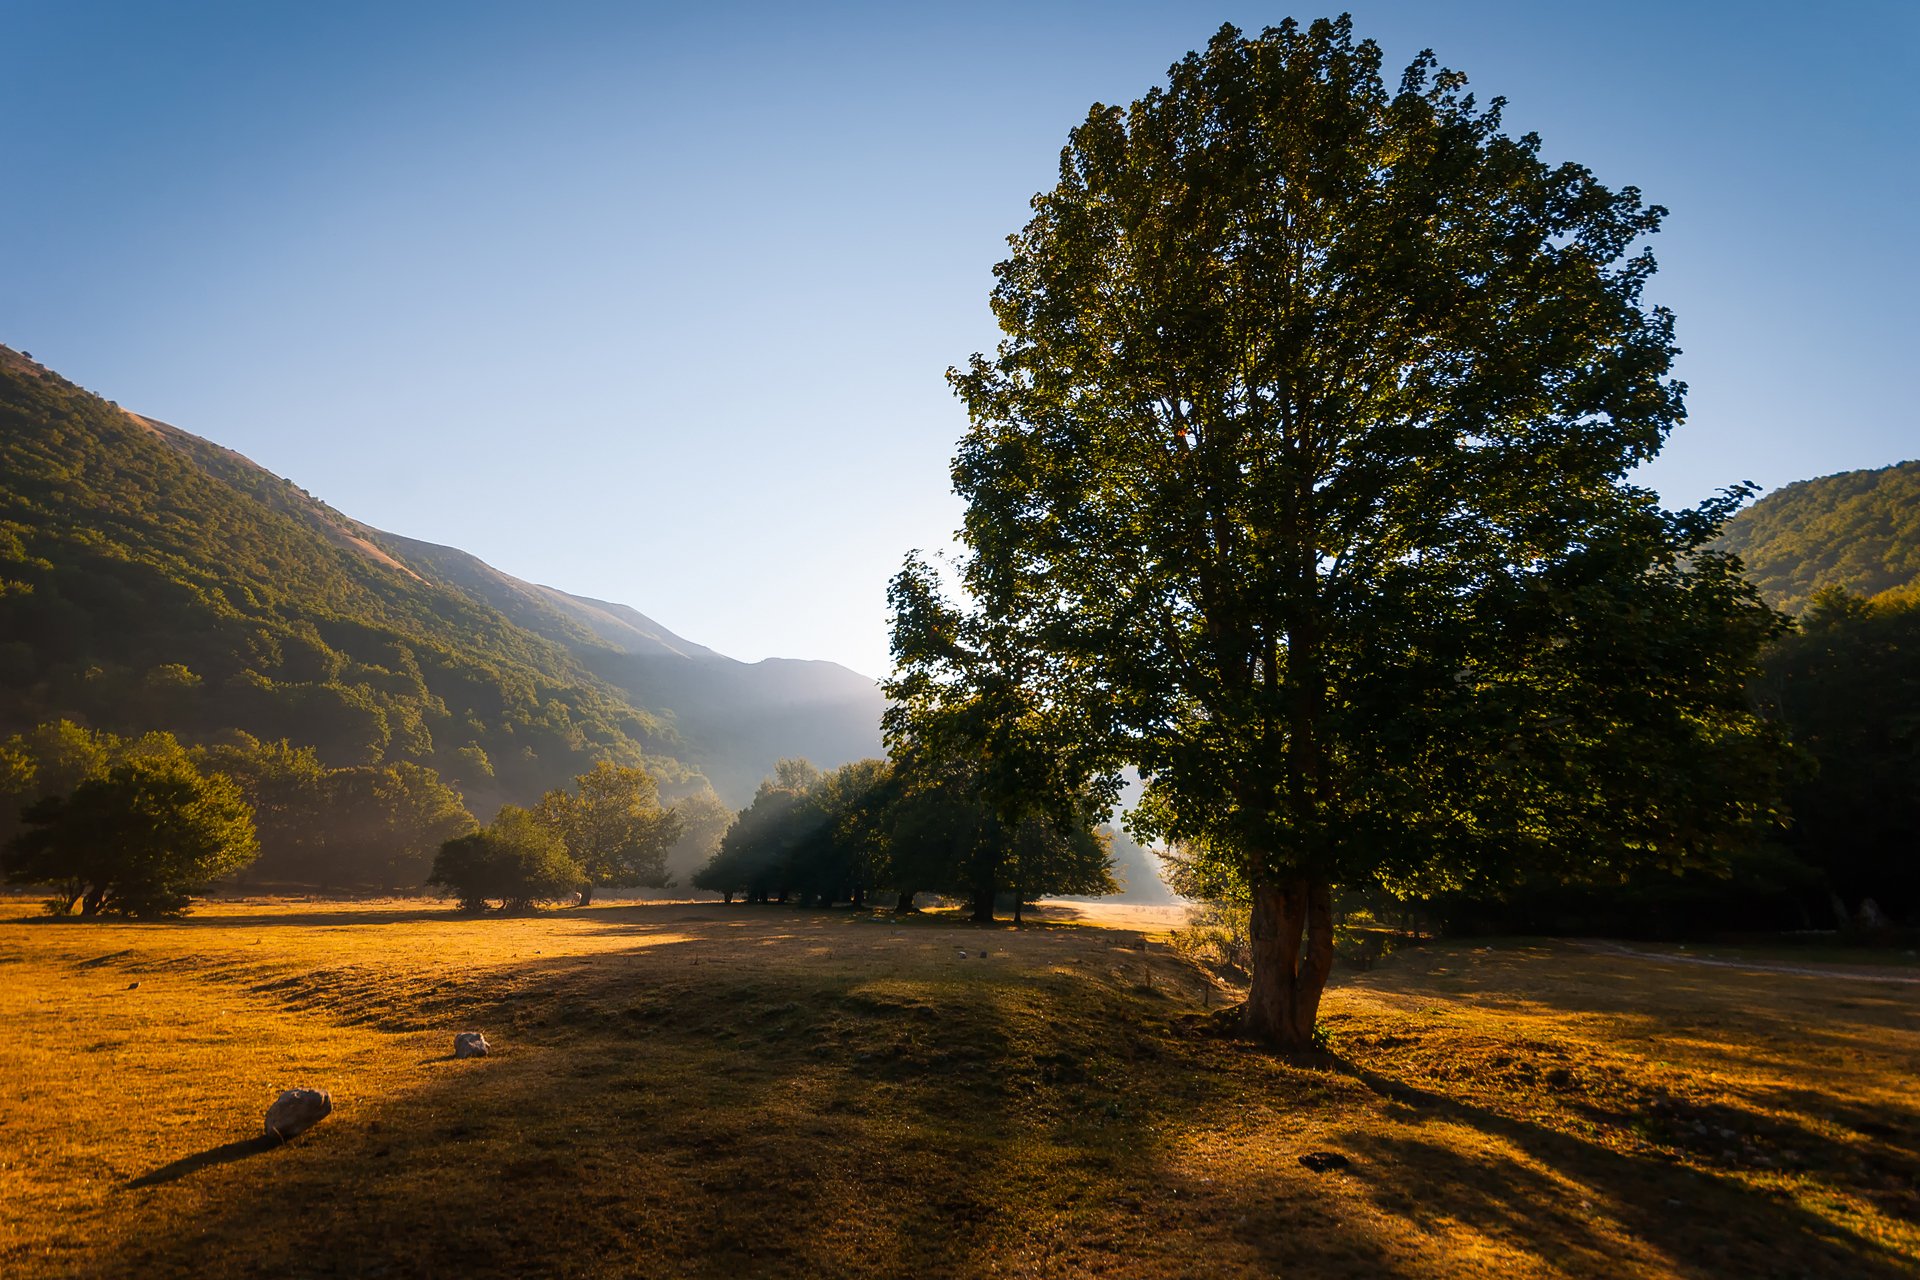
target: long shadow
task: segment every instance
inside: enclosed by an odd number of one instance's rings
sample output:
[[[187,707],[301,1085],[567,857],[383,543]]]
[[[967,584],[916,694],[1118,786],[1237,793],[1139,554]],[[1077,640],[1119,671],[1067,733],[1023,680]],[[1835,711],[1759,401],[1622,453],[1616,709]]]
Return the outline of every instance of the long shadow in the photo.
[[[1764,1195],[1718,1172],[1701,1175],[1652,1158],[1625,1155],[1575,1135],[1412,1085],[1333,1054],[1333,1064],[1383,1099],[1416,1112],[1423,1121],[1442,1120],[1464,1125],[1514,1146],[1544,1166],[1612,1196],[1612,1210],[1636,1237],[1657,1246],[1685,1275],[1785,1275],[1815,1259],[1822,1274],[1853,1276],[1857,1280],[1889,1280],[1910,1275],[1910,1263],[1784,1200]],[[1604,1242],[1588,1238],[1579,1223],[1553,1204],[1553,1187],[1540,1173],[1514,1164],[1497,1182],[1499,1190],[1450,1174],[1459,1168],[1459,1155],[1418,1138],[1359,1132],[1348,1140],[1376,1160],[1420,1169],[1429,1175],[1430,1196],[1419,1211],[1446,1210],[1481,1226],[1494,1225],[1510,1235],[1554,1239],[1579,1245],[1592,1256],[1603,1256]],[[1754,1211],[1769,1221],[1769,1241],[1713,1237],[1701,1220]],[[1790,1240],[1800,1256],[1792,1266],[1771,1251]],[[1391,1212],[1409,1212],[1400,1197],[1382,1195],[1381,1206]],[[1701,1213],[1700,1201],[1713,1200],[1719,1213]]]
[[[277,1139],[263,1135],[250,1139],[230,1142],[178,1159],[129,1181],[125,1184],[128,1189],[154,1186],[172,1182],[204,1169],[233,1162],[266,1152],[281,1144]]]

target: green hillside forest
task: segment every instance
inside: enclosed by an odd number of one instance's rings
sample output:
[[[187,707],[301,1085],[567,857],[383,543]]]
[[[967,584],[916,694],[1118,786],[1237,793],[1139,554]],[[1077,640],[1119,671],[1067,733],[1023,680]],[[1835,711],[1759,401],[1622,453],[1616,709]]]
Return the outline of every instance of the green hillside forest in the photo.
[[[681,776],[671,727],[587,673],[561,646],[513,625],[497,610],[419,575],[383,551],[363,530],[294,487],[223,449],[122,410],[8,351],[0,362],[0,685],[0,728],[15,731],[62,715],[125,734],[164,726],[191,737],[231,730],[310,745],[327,764],[428,763],[479,801],[538,790],[606,758]]]
[[[881,697],[875,682],[828,662],[741,663],[679,637],[632,609],[518,581],[460,551],[384,533],[351,519],[236,453],[95,396],[21,354],[0,346],[0,738],[34,732],[51,742],[59,722],[129,739],[160,730],[187,742],[248,752],[282,742],[321,769],[391,777],[404,767],[445,782],[482,817],[504,802],[526,803],[604,760],[647,768],[673,796],[709,790],[739,805],[781,756],[806,756],[829,766],[878,753]]]
[[[1821,588],[1837,587],[1853,595],[1869,597],[1910,590],[1920,581],[1920,461],[1906,461],[1882,468],[1852,471],[1789,484],[1765,496],[1730,521],[1722,537],[1721,547],[1740,556],[1748,575],[1773,606],[1798,614]]]

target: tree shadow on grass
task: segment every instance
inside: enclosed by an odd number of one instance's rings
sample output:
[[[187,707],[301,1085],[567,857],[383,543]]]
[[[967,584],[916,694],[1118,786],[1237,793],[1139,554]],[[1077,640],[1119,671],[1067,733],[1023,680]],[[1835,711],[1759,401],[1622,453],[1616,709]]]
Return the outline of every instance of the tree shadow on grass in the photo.
[[[1405,1132],[1355,1131],[1344,1135],[1343,1145],[1367,1162],[1400,1169],[1425,1190],[1416,1200],[1406,1186],[1374,1188],[1376,1202],[1387,1212],[1408,1218],[1452,1217],[1506,1238],[1543,1243],[1549,1261],[1603,1263],[1609,1246],[1574,1211],[1597,1203],[1636,1240],[1651,1246],[1678,1275],[1848,1275],[1860,1280],[1890,1280],[1911,1275],[1911,1262],[1793,1203],[1786,1195],[1741,1181],[1724,1170],[1688,1168],[1675,1157],[1621,1153],[1582,1137],[1409,1084],[1346,1059],[1334,1058],[1337,1067],[1389,1102],[1402,1118],[1422,1127],[1439,1121],[1468,1127],[1523,1155],[1524,1161],[1490,1154],[1470,1163],[1447,1145]]]
[[[172,1182],[204,1169],[233,1162],[266,1152],[282,1144],[279,1140],[266,1135],[249,1139],[230,1142],[178,1159],[129,1181],[125,1186],[130,1189],[154,1186]]]

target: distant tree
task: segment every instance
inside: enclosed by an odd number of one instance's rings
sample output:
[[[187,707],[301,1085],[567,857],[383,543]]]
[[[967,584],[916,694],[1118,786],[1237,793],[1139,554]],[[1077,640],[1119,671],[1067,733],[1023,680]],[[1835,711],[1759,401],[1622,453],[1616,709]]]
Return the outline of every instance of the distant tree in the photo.
[[[979,803],[973,790],[971,761],[935,751],[931,743],[909,737],[890,742],[892,801],[888,811],[890,826],[887,861],[881,880],[896,891],[895,914],[912,913],[916,896],[923,891],[968,897],[974,877],[971,866],[990,834],[991,815]]]
[[[1247,887],[1254,961],[1245,1030],[1286,1047],[1308,1047],[1333,953],[1333,887],[1506,882],[1523,875],[1617,875],[1630,866],[1707,860],[1770,817],[1771,737],[1750,713],[1744,683],[1775,621],[1725,557],[1703,549],[1736,501],[1671,515],[1622,477],[1656,452],[1683,410],[1669,313],[1641,303],[1653,259],[1630,249],[1664,212],[1570,164],[1547,166],[1537,138],[1503,135],[1498,99],[1484,109],[1424,53],[1391,92],[1380,77],[1381,51],[1339,19],[1244,36],[1229,26],[1129,109],[1096,105],[1067,141],[1059,175],[999,268],[992,302],[1005,339],[951,378],[971,417],[953,469],[966,509],[967,589],[1086,713],[1085,724],[1147,781],[1133,830],[1177,845]]]
[[[479,911],[496,900],[505,911],[521,911],[568,894],[584,880],[584,870],[567,853],[562,837],[524,808],[505,806],[486,829],[446,841],[436,856],[427,884],[445,888],[456,896],[464,910]]]
[[[269,743],[235,730],[215,743],[194,749],[193,758],[202,771],[231,778],[252,808],[261,852],[245,874],[275,880],[320,883],[326,879],[324,854],[328,832],[344,815],[326,804],[326,770],[312,748],[296,746],[284,739]]]
[[[808,792],[795,817],[801,828],[794,852],[794,880],[807,899],[825,906],[844,899],[860,908],[885,867],[890,845],[890,827],[887,812],[892,796],[890,767],[885,760],[863,759],[824,773]]]
[[[477,825],[458,793],[444,783],[434,769],[400,761],[393,764],[335,769],[324,774],[321,791],[328,817],[321,825],[323,840],[319,877],[323,883],[379,886],[391,892],[418,883],[427,874],[436,850],[444,841],[472,831]]]
[[[787,901],[793,886],[792,866],[795,854],[811,833],[801,821],[813,815],[805,803],[808,792],[820,781],[820,771],[805,759],[789,758],[777,761],[774,775],[762,782],[749,806],[739,812],[725,833],[711,861],[694,876],[694,886],[724,895],[729,902],[737,893],[750,902]]]
[[[689,882],[697,872],[711,860],[734,817],[733,811],[725,806],[709,785],[672,803],[671,808],[680,821],[681,833],[667,852],[668,883]]]
[[[889,587],[895,672],[886,685],[889,706],[882,725],[906,788],[978,809],[969,831],[964,874],[975,921],[991,921],[999,892],[1012,887],[1017,911],[1021,898],[1072,882],[1112,886],[1103,845],[1091,832],[1119,787],[1117,774],[1075,706],[1049,687],[1055,676],[1046,654],[1025,634],[981,610],[964,610],[946,601],[932,567],[912,555]],[[1101,848],[1094,880],[1066,870],[1098,843]]]
[[[1112,837],[1101,825],[1108,811],[1101,797],[1085,796],[1078,812],[1044,813],[1028,817],[1011,833],[1005,862],[1015,924],[1021,923],[1024,906],[1042,897],[1054,895],[1103,896],[1120,892],[1113,874]]]
[[[46,797],[30,806],[23,816],[26,829],[7,845],[6,878],[9,883],[54,885],[56,893],[47,906],[53,914],[122,915],[141,918],[183,913],[193,892],[244,867],[258,851],[251,812],[236,786],[224,777],[203,775],[181,756],[128,761],[80,783],[70,795]]]
[[[634,885],[660,887],[668,883],[667,853],[682,833],[681,815],[661,805],[656,780],[643,769],[619,766],[603,759],[590,771],[575,778],[575,791],[553,790],[546,793],[534,809],[535,818],[561,836],[570,856],[581,865],[585,875],[581,892],[581,905],[590,902],[595,886]]]

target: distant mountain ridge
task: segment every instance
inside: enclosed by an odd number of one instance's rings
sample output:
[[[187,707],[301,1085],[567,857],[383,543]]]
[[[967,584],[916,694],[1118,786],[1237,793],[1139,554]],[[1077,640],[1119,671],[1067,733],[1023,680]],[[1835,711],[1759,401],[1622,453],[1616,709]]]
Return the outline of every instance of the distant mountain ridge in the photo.
[[[518,580],[459,550],[387,533],[350,518],[233,451],[90,394],[18,353],[0,346],[0,733],[60,715],[132,733],[159,726],[199,736],[235,728],[315,746],[334,763],[410,759],[437,766],[480,809],[504,799],[527,800],[602,757],[649,764],[672,784],[693,785],[703,773],[736,806],[780,755],[806,755],[825,766],[880,752],[881,696],[875,682],[834,664],[783,660],[746,665],[678,636],[634,609]]]
[[[551,587],[526,582],[501,572],[466,551],[368,528],[367,533],[406,564],[419,568],[500,610],[517,625],[563,644],[607,648],[621,653],[692,658],[720,658],[713,650],[683,639],[629,606],[579,597]]]
[[[1920,461],[1906,461],[1879,468],[1850,471],[1792,483],[1766,495],[1728,522],[1718,546],[1740,556],[1747,574],[1771,605],[1797,613],[1819,589],[1836,586],[1863,596],[1920,590]]]
[[[635,706],[666,710],[688,756],[731,804],[743,805],[780,756],[803,756],[826,768],[883,752],[878,722],[885,703],[874,680],[829,661],[779,658],[746,664],[679,636],[631,607],[588,598],[514,578],[459,550],[368,529],[368,536],[409,564],[499,610],[520,627],[563,646],[588,671],[623,692]]]

